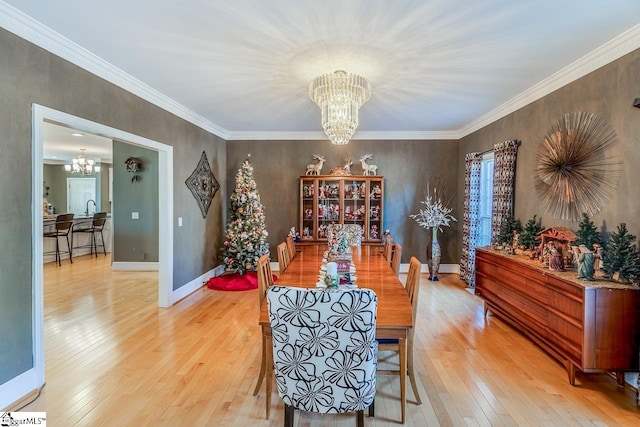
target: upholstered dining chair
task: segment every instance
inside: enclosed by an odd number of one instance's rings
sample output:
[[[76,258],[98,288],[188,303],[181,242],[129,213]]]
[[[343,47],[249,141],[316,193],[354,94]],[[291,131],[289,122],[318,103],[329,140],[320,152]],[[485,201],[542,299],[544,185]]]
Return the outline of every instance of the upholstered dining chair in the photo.
[[[377,344],[375,339],[377,307],[377,295],[370,289],[359,289],[332,291],[276,286],[267,289],[267,301],[272,336],[274,371],[278,392],[285,405],[284,426],[293,426],[294,409],[319,413],[341,413],[357,411],[357,426],[364,426],[364,409],[373,405],[376,388]]]
[[[290,261],[291,261],[295,258],[296,254],[296,250],[295,243],[293,236],[289,235],[288,235],[286,239],[287,248]]]
[[[412,308],[412,319],[413,325],[408,334],[407,343],[407,371],[404,375],[408,374],[415,398],[418,405],[422,404],[418,390],[415,377],[413,360],[414,346],[414,333],[417,311],[419,290],[421,266],[420,262],[416,257],[411,257],[409,265],[409,269],[405,286]],[[399,341],[391,339],[380,339],[378,342],[380,352],[385,351],[390,351],[399,352]],[[400,376],[404,373],[397,371],[378,370],[379,374],[391,374],[399,373]]]
[[[274,284],[274,277],[270,265],[270,260],[268,252],[260,257],[257,264],[258,288],[259,302],[259,306],[261,308],[266,297],[267,289]],[[266,335],[262,334],[262,345],[261,366],[256,385],[254,390],[253,395],[256,396],[264,379],[266,371],[266,351],[268,351]]]
[[[277,254],[279,266],[279,270],[280,274],[284,273],[288,267],[291,261],[287,247],[286,242],[282,242],[277,245]]]
[[[332,223],[327,226],[327,237],[329,241],[333,241],[333,236],[335,235],[339,238],[344,235],[346,239],[347,245],[352,246],[361,246],[363,235],[363,229],[361,225],[357,224],[346,224]]]
[[[400,264],[401,264],[402,247],[399,243],[395,243],[392,249],[392,253],[390,263],[392,269],[396,275],[396,276],[399,275]]]
[[[74,214],[70,213],[57,215],[54,226],[54,230],[50,231],[46,231],[43,233],[43,237],[48,238],[55,238],[55,253],[56,261],[60,267],[61,265],[61,253],[68,253],[70,262],[73,263],[72,256],[72,250],[73,240],[72,229]],[[67,247],[67,251],[61,251],[59,240],[60,236],[66,238]],[[71,238],[69,237],[71,232]]]

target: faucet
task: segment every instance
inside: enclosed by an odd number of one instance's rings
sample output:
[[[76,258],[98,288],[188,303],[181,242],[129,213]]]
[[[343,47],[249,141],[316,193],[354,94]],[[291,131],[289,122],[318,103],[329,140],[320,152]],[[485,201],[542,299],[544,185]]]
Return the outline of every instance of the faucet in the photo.
[[[95,201],[96,200],[90,199],[86,201],[86,210],[85,212],[86,216],[89,216],[89,203],[92,202],[94,206],[94,214],[95,212],[96,207],[97,209],[97,205]]]

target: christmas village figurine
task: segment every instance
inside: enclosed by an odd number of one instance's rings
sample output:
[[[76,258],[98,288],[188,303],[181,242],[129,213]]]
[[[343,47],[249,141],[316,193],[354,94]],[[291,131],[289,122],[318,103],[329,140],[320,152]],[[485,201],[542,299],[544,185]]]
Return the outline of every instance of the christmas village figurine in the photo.
[[[300,241],[300,234],[296,231],[295,227],[291,227],[290,231],[288,235],[292,237],[293,237],[295,243]]]
[[[379,199],[381,198],[382,192],[380,185],[376,184],[375,183],[372,189],[371,188],[370,198]]]
[[[594,254],[584,245],[578,245],[578,256],[577,263],[578,279],[582,279],[590,281],[594,281]]]

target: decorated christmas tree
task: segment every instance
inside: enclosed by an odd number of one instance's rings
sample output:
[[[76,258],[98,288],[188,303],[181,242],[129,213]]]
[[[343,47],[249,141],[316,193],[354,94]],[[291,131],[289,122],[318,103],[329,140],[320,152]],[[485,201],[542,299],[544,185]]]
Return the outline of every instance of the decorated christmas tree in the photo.
[[[593,250],[593,243],[601,243],[600,235],[597,228],[594,224],[590,219],[587,213],[582,213],[582,220],[579,224],[579,228],[576,233],[578,237],[578,239],[575,244],[578,245],[582,244],[586,246],[589,250]]]
[[[223,251],[223,261],[227,269],[242,274],[248,271],[256,271],[258,258],[269,251],[269,246],[266,240],[268,233],[265,228],[265,218],[263,208],[253,174],[253,167],[248,159],[243,162],[236,176],[235,189],[230,198],[230,209]]]
[[[628,233],[625,223],[621,223],[618,227],[617,231],[611,234],[607,245],[607,249],[604,254],[603,264],[603,268],[609,275],[622,282],[637,281],[640,277],[640,255],[637,250],[635,243],[636,237]],[[617,273],[618,277],[613,276]]]
[[[518,244],[526,249],[533,249],[536,245],[536,238],[539,232],[542,231],[541,219],[536,220],[536,214],[525,225],[519,236]]]

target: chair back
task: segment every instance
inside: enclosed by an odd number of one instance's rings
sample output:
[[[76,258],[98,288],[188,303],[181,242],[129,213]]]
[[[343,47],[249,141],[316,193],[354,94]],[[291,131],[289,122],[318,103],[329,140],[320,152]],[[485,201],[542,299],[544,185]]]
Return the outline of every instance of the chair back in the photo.
[[[419,260],[415,257],[411,257],[409,265],[409,269],[405,286],[407,292],[412,306],[412,319],[414,326],[417,312],[418,299],[420,278],[421,268],[421,264]]]
[[[74,214],[72,213],[67,213],[65,214],[61,214],[56,217],[55,227],[57,231],[62,231],[69,230],[71,227],[73,223]]]
[[[339,413],[363,410],[371,405],[375,397],[377,356],[377,343],[375,339],[377,306],[377,295],[370,289],[356,289],[341,291],[331,291],[286,287],[274,285],[267,290],[267,301],[272,335],[274,370],[278,392],[284,403],[297,409],[320,413]]]
[[[288,235],[286,239],[286,241],[289,257],[290,261],[291,259],[292,261],[296,254],[295,242],[293,236],[289,235]]]
[[[286,242],[282,242],[277,245],[277,253],[279,268],[280,273],[283,273],[288,267],[290,263]]]
[[[262,307],[263,302],[266,296],[266,292],[268,288],[274,284],[272,270],[271,272],[269,255],[268,253],[261,256],[258,261],[257,266],[258,285],[259,293],[259,306]]]
[[[98,212],[93,215],[93,219],[92,224],[93,228],[100,230],[103,228],[106,222],[107,214],[106,212]]]
[[[348,224],[332,223],[327,226],[327,238],[329,242],[333,241],[335,235],[335,240],[340,240],[345,235],[347,246],[361,246],[363,235],[363,229],[361,225],[357,224]]]
[[[389,262],[391,261],[392,251],[394,243],[392,237],[388,235],[385,241],[385,243],[383,249],[383,255],[385,259]]]
[[[402,247],[399,243],[395,243],[392,249],[392,253],[390,263],[392,269],[396,275],[399,275],[400,264],[401,264]]]

